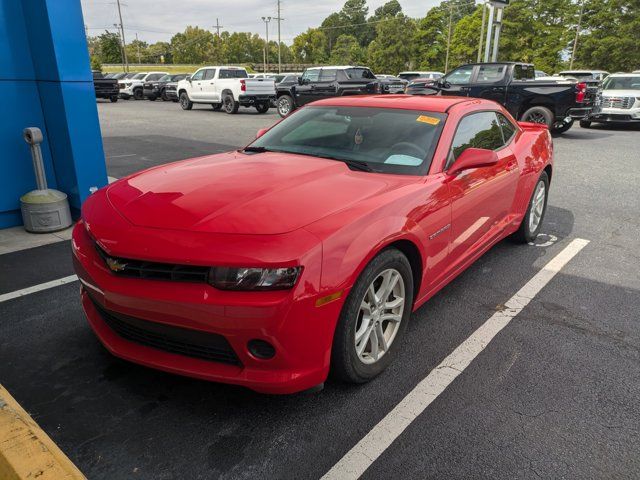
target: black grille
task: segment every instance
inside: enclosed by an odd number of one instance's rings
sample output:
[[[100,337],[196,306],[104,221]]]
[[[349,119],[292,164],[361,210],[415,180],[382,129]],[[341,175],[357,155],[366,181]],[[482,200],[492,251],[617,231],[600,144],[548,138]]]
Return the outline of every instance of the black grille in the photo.
[[[216,334],[171,326],[139,319],[105,309],[89,295],[97,310],[105,322],[116,334],[125,339],[138,344],[172,353],[205,360],[240,366],[240,361],[224,336]]]
[[[96,244],[96,249],[98,253],[102,258],[109,269],[116,275],[135,278],[162,280],[203,283],[207,283],[210,267],[184,265],[143,261],[114,257],[108,254]]]

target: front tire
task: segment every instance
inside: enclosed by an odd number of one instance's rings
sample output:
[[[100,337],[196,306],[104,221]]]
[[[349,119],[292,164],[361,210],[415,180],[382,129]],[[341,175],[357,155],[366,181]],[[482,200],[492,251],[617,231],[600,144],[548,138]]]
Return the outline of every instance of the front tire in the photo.
[[[261,114],[267,113],[270,107],[269,103],[259,103],[261,104],[256,104],[255,107],[258,113]]]
[[[133,93],[133,98],[136,100],[143,100],[144,98],[143,90],[140,88],[136,89],[135,89]]]
[[[191,110],[193,107],[193,102],[191,102],[186,92],[182,92],[180,95],[179,100],[182,110]]]
[[[553,113],[548,108],[541,106],[534,106],[525,111],[521,117],[522,122],[523,121],[542,124],[546,124],[551,131],[554,122]]]
[[[580,123],[580,127],[585,128],[590,128],[592,122],[588,120],[580,120],[579,125]]]
[[[228,114],[236,114],[239,109],[239,103],[235,100],[231,94],[226,94],[223,98],[222,109]]]
[[[331,371],[333,376],[343,381],[354,383],[364,383],[379,375],[391,362],[399,349],[410,318],[413,302],[413,279],[411,267],[405,255],[396,249],[391,248],[383,251],[368,264],[360,275],[345,302],[334,335],[331,362]]]
[[[284,118],[292,111],[295,110],[295,105],[292,97],[288,95],[283,95],[278,98],[276,104],[279,115]]]
[[[151,96],[153,95],[147,97],[149,101],[154,101],[158,98],[155,96]]]
[[[546,212],[549,187],[549,178],[546,172],[543,170],[537,182],[530,200],[526,213],[518,230],[513,235],[514,240],[523,243],[528,243],[534,241],[539,235],[544,217]]]
[[[116,103],[118,100],[118,96],[112,96],[109,98],[111,103]]]
[[[166,95],[166,90],[162,88],[160,96],[161,100],[166,102],[167,101],[169,100],[167,96]]]
[[[222,108],[222,103],[212,103],[211,105],[213,110],[216,111],[220,111]]]

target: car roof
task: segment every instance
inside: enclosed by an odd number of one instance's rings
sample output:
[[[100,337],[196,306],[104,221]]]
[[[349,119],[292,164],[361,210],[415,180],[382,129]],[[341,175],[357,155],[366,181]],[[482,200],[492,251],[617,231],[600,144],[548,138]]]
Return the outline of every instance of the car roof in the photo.
[[[610,77],[636,77],[640,76],[640,71],[635,71],[637,72],[627,73],[615,73],[608,76]]]
[[[323,69],[338,69],[338,70],[354,68],[362,68],[369,69],[369,67],[356,65],[347,65],[337,66],[333,65],[335,66],[322,66],[310,67],[306,69],[308,70]]]
[[[399,72],[399,76],[401,74],[430,74],[437,73],[439,74],[443,72],[435,71],[421,71],[415,70],[413,71],[405,71]]]
[[[564,70],[559,72],[559,74],[582,73],[608,73],[607,71],[601,70]]]
[[[393,108],[410,110],[429,111],[439,113],[445,113],[453,106],[461,103],[472,102],[492,107],[496,107],[496,103],[489,100],[475,98],[452,96],[417,96],[400,94],[396,95],[359,95],[328,98],[314,102],[312,105],[323,106],[346,106],[361,107],[384,108]]]

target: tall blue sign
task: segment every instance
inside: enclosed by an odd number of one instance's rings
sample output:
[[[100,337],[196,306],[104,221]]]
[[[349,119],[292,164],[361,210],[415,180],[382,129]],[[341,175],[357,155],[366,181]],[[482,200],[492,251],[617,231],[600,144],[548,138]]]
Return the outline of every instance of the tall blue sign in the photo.
[[[107,182],[104,155],[84,29],[80,0],[0,0],[0,84],[4,97],[0,105],[0,228],[21,224],[19,196],[35,188],[35,180],[28,146],[22,138],[22,129],[33,126],[40,128],[45,136],[42,148],[49,187],[67,193],[72,209],[77,212],[93,187],[103,187]]]

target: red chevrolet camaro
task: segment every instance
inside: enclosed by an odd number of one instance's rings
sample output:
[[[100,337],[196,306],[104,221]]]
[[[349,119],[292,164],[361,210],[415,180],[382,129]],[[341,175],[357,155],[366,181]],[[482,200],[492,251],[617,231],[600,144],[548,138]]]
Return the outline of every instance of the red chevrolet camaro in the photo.
[[[73,233],[74,266],[81,281],[82,303],[92,329],[112,354],[140,364],[183,375],[246,386],[259,392],[290,393],[323,384],[330,370],[339,379],[362,383],[382,372],[400,348],[411,314],[499,240],[509,236],[527,242],[537,237],[544,216],[552,170],[552,141],[546,126],[516,122],[505,109],[492,101],[456,97],[387,95],[334,98],[307,105],[259,135],[253,143],[241,150],[163,165],[120,180],[90,196]]]

